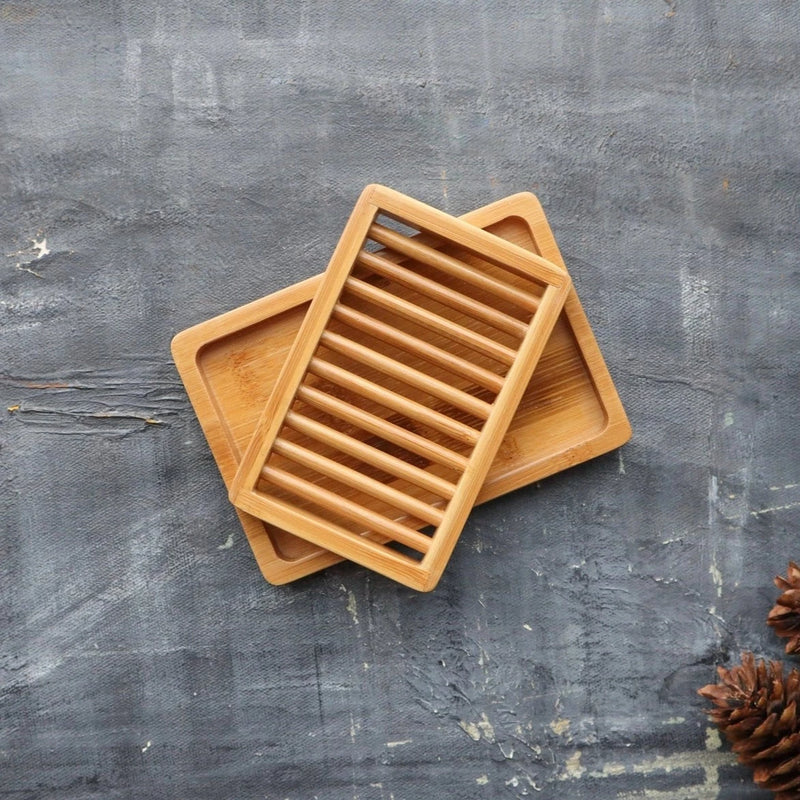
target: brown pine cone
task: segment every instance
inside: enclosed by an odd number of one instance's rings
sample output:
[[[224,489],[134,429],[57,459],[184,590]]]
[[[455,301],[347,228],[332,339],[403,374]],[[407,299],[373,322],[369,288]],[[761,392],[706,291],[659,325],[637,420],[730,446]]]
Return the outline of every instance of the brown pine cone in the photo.
[[[790,562],[786,578],[779,576],[775,578],[775,584],[782,592],[773,608],[769,613],[767,620],[767,624],[773,627],[777,635],[789,639],[785,647],[786,654],[800,654],[800,567],[794,562]]]
[[[715,705],[706,712],[725,735],[741,763],[751,766],[754,770],[754,780],[761,787],[776,792],[775,800],[800,800],[800,671],[794,669],[785,677],[782,662],[756,662],[753,653],[742,654],[742,665],[729,668],[718,667],[720,682],[703,687],[697,692]]]

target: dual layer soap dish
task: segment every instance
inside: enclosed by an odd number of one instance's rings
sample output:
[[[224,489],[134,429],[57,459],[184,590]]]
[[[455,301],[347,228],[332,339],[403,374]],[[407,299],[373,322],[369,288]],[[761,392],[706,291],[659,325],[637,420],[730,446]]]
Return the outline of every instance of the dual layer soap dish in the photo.
[[[621,445],[630,435],[629,425],[539,204],[531,194],[515,195],[457,219],[382,186],[369,186],[358,201],[325,274],[184,331],[172,341],[175,361],[265,578],[283,584],[346,558],[424,592],[437,584],[472,506]]]

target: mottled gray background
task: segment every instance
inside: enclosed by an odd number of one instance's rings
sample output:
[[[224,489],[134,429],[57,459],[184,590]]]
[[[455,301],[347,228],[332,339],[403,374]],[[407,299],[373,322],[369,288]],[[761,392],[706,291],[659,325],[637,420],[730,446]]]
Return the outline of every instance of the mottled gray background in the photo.
[[[11,798],[167,798],[423,800],[430,798],[762,798],[707,725],[695,690],[746,648],[775,659],[783,647],[763,623],[775,595],[772,578],[800,553],[798,189],[800,185],[800,12],[789,0],[609,0],[605,2],[167,2],[19,2],[0,2],[0,503],[0,796]],[[623,449],[475,510],[437,592],[422,596],[348,564],[282,588],[262,580],[169,356],[169,339],[179,330],[321,271],[361,188],[379,181],[457,214],[522,189],[541,198],[635,429]]]

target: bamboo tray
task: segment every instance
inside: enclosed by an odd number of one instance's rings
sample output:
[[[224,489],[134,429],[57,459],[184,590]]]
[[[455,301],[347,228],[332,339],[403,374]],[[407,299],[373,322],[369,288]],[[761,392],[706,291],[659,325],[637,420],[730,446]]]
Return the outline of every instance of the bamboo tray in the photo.
[[[577,296],[572,290],[476,500],[481,503],[618,447],[630,437],[630,427]],[[172,344],[175,362],[226,484],[230,484],[258,419],[321,280],[318,276],[178,333]],[[279,585],[303,577],[340,561],[341,557],[238,509],[236,510],[265,579]],[[537,198],[525,192],[465,215],[463,219],[560,264],[564,264]]]

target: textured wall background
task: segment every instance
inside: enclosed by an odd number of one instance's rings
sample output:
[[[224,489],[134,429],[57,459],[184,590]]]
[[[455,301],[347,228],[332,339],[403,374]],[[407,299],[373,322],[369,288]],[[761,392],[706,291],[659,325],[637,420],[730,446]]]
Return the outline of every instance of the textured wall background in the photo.
[[[783,649],[763,623],[776,593],[770,579],[799,554],[800,482],[798,199],[800,184],[800,17],[797,3],[780,0],[639,0],[516,2],[32,2],[0,3],[0,498],[0,795],[11,798],[223,798],[409,800],[420,798],[755,798],[761,796],[706,725],[695,690],[745,647],[775,659]],[[262,581],[170,359],[169,338],[186,327],[321,271],[360,189],[380,181],[457,214],[519,190],[533,190],[542,201],[634,426],[633,441],[617,452],[475,510],[437,592],[420,596],[348,564],[280,589]]]

